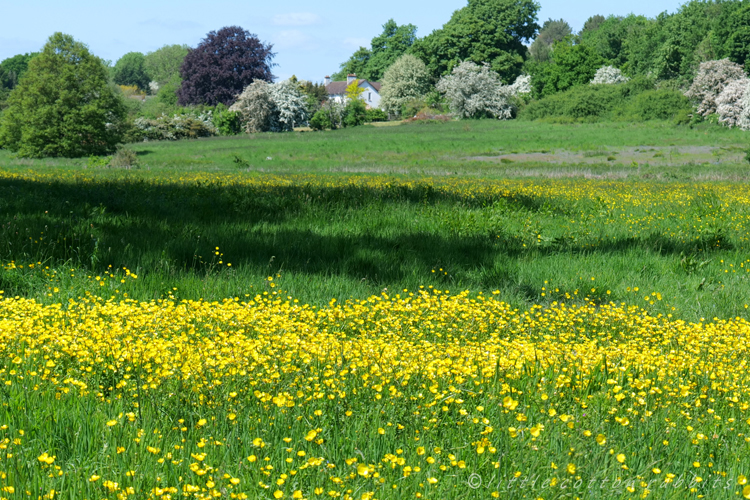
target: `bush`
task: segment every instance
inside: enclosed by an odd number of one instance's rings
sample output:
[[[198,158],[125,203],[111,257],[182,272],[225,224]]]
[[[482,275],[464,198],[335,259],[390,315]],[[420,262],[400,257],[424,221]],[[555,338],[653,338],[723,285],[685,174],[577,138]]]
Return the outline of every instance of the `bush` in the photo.
[[[224,104],[218,104],[213,112],[212,121],[218,134],[223,136],[236,135],[242,131],[240,115],[238,112],[230,111]]]
[[[746,78],[742,78],[729,83],[716,99],[717,109],[717,113],[719,116],[719,122],[731,128],[738,125],[743,111],[741,103],[743,96],[750,85],[750,79]]]
[[[626,90],[619,86],[599,85],[582,85],[563,92],[548,96],[528,104],[524,109],[519,112],[519,118],[530,120],[557,118],[564,118],[569,121],[597,119],[610,114],[615,107],[626,99]]]
[[[249,133],[271,131],[275,132],[284,131],[291,131],[296,126],[304,126],[308,123],[307,99],[300,91],[297,85],[288,80],[277,83],[271,84],[261,80],[257,80],[247,87],[228,110],[239,113],[245,129]]]
[[[697,112],[702,116],[706,117],[717,112],[717,106],[716,99],[730,82],[746,77],[743,68],[738,64],[732,62],[727,59],[707,61],[700,64],[698,72],[691,86],[685,95],[697,104]]]
[[[639,121],[658,120],[675,120],[678,116],[683,116],[692,112],[692,106],[688,98],[677,91],[664,89],[646,91],[635,96],[627,105],[623,114],[625,117]]]
[[[208,112],[203,114],[193,114],[189,113],[177,114],[171,116],[163,115],[155,120],[141,117],[134,120],[134,126],[135,130],[132,136],[141,140],[170,140],[193,139],[216,135],[217,131],[212,122],[212,113]]]
[[[318,130],[333,129],[334,127],[330,119],[329,112],[325,109],[322,108],[316,112],[312,118],[309,123],[310,127],[314,130]]]
[[[380,122],[387,121],[388,117],[386,113],[382,109],[376,108],[366,109],[366,122],[370,123],[375,122]]]
[[[129,149],[120,147],[115,153],[112,157],[109,163],[109,166],[115,168],[128,168],[137,167],[139,162],[137,155],[135,152]]]
[[[499,76],[487,64],[480,66],[471,62],[465,61],[455,68],[449,76],[442,77],[436,86],[437,90],[444,94],[449,103],[452,112],[462,118],[480,118],[489,117],[501,119],[512,119],[515,110],[512,99],[512,91],[509,86],[503,86]]]
[[[359,99],[351,99],[346,104],[344,112],[344,126],[351,127],[362,125],[366,122],[367,112],[365,103]]]

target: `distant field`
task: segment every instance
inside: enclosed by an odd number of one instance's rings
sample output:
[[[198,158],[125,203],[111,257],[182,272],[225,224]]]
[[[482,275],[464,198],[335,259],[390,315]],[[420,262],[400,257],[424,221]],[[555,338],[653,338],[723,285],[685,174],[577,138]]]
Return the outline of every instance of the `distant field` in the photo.
[[[750,498],[750,358],[750,195],[745,133],[716,127],[690,128],[658,124],[549,125],[479,121],[130,145],[142,161],[137,169],[88,168],[88,160],[20,160],[0,151],[0,303],[0,497],[13,498],[276,498],[556,498]]]

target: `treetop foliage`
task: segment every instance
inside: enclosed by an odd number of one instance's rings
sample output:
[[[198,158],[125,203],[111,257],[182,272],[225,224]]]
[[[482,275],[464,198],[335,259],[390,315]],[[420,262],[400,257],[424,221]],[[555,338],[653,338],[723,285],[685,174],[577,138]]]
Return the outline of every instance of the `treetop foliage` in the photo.
[[[180,73],[183,81],[178,93],[179,103],[183,105],[192,104],[205,104],[213,106],[220,103],[230,106],[239,94],[249,85],[257,80],[270,82],[274,79],[270,69],[275,65],[271,62],[275,55],[272,51],[272,45],[263,43],[253,34],[237,26],[230,26],[217,31],[211,31],[195,49],[191,49],[186,56],[180,69]]]
[[[382,108],[389,113],[399,114],[403,106],[410,101],[423,98],[431,89],[430,77],[425,65],[421,60],[410,54],[404,54],[386,70],[382,82],[381,99],[380,103]]]
[[[17,85],[20,79],[28,69],[28,63],[39,53],[28,53],[26,54],[19,54],[4,60],[0,63],[0,87],[11,90]]]
[[[529,48],[530,55],[538,61],[544,62],[550,59],[553,44],[564,39],[572,34],[572,29],[568,23],[562,19],[556,20],[548,19],[543,25],[534,41]]]
[[[156,50],[145,55],[144,67],[151,80],[156,82],[161,86],[172,81],[176,81],[180,79],[180,68],[189,50],[188,45],[178,45],[166,45]]]
[[[121,57],[116,63],[112,72],[113,81],[119,85],[134,85],[143,90],[148,90],[151,79],[147,73],[145,66],[145,55],[139,52],[130,52]]]
[[[340,67],[340,71],[332,75],[333,80],[344,81],[348,74],[355,74],[360,78],[375,81],[381,80],[387,68],[391,66],[397,59],[411,48],[416,39],[417,27],[411,24],[399,26],[393,19],[389,19],[383,26],[383,32],[372,39],[370,48],[361,47],[344,63]]]
[[[0,122],[0,144],[23,157],[75,157],[107,154],[113,151],[122,136],[119,127],[125,113],[123,103],[108,84],[108,72],[103,62],[91,54],[86,46],[69,35],[57,33],[51,36],[40,54],[30,60],[27,73],[10,95],[7,108]]]
[[[532,0],[469,0],[468,5],[454,12],[453,16],[442,28],[415,42],[411,52],[424,61],[433,78],[448,74],[463,61],[470,61],[479,64],[488,63],[491,69],[499,74],[504,81],[511,81],[521,74],[523,65],[528,51],[524,43],[535,37],[540,27],[537,23],[537,13],[540,7],[538,3]]]

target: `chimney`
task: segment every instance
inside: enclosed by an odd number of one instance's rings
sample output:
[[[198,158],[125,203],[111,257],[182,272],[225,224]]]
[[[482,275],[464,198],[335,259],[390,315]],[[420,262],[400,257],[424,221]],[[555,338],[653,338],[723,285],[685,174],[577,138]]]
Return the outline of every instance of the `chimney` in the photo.
[[[356,75],[354,74],[348,74],[347,77],[347,86],[357,79]]]
[[[325,81],[325,85],[327,86],[331,83],[331,79],[330,76],[326,75],[324,81]]]

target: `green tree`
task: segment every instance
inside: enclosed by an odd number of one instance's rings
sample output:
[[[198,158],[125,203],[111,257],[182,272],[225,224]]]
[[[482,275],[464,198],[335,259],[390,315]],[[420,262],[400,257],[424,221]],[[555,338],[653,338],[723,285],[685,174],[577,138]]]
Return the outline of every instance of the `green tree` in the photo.
[[[606,19],[603,15],[595,15],[588,18],[583,27],[580,34],[582,35],[587,32],[592,31],[596,31]]]
[[[747,68],[747,61],[750,56],[750,4],[744,2],[741,7],[735,10],[730,17],[731,34],[727,39],[725,52],[733,62],[743,65]]]
[[[107,154],[113,151],[122,137],[120,126],[125,114],[124,104],[108,84],[108,72],[103,62],[91,54],[83,43],[75,41],[72,36],[58,33],[51,36],[40,54],[31,60],[27,73],[10,95],[7,108],[0,122],[0,145],[24,157],[76,157]]]
[[[386,70],[382,82],[381,98],[380,105],[388,113],[400,114],[403,105],[410,101],[421,99],[432,89],[431,80],[425,64],[421,60],[410,54],[405,54],[398,59]]]
[[[179,88],[180,76],[180,68],[189,50],[188,45],[165,45],[159,49],[145,55],[144,66],[146,72],[151,80],[156,82],[161,86],[171,82],[177,81]]]
[[[129,52],[120,58],[115,65],[112,73],[113,81],[119,85],[134,85],[143,90],[148,90],[151,79],[148,75],[145,68],[145,55],[139,52]]]
[[[400,26],[391,18],[383,26],[383,32],[372,39],[370,48],[361,47],[344,63],[340,67],[340,71],[332,75],[332,79],[340,81],[345,80],[348,74],[355,74],[360,78],[374,81],[378,81],[384,76],[385,70],[395,62],[398,58],[409,50],[415,42],[417,27],[411,24]]]
[[[448,74],[463,61],[471,61],[478,64],[489,63],[492,70],[497,71],[505,82],[512,82],[521,72],[528,50],[524,44],[535,36],[540,28],[537,22],[537,13],[540,7],[538,3],[532,0],[469,0],[468,5],[456,11],[448,22],[440,29],[434,31],[426,37],[415,42],[411,52],[424,61],[433,79]]]
[[[548,61],[551,56],[552,48],[553,44],[572,34],[572,29],[568,23],[562,19],[556,20],[548,19],[544,24],[536,38],[529,48],[530,55],[536,60],[542,62]]]
[[[577,85],[588,84],[594,77],[598,69],[604,65],[605,61],[595,50],[588,46],[574,43],[574,37],[568,37],[554,45],[551,62],[542,66],[532,77],[532,84],[537,95],[542,96],[550,95],[573,87]]]
[[[36,53],[28,53],[26,54],[19,54],[4,60],[0,63],[0,87],[11,90],[16,86],[21,78],[25,73],[27,71],[29,62],[38,54]]]

